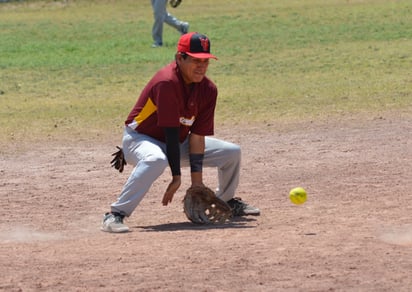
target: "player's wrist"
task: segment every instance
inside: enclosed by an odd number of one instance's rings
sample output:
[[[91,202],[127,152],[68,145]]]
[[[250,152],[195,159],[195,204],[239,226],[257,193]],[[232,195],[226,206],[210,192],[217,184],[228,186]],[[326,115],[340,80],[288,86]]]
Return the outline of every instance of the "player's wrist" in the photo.
[[[202,172],[192,172],[191,175],[191,185],[194,186],[201,186],[205,185],[203,183],[203,177]]]
[[[203,166],[204,153],[190,153],[189,156],[190,163],[191,173],[202,172]]]

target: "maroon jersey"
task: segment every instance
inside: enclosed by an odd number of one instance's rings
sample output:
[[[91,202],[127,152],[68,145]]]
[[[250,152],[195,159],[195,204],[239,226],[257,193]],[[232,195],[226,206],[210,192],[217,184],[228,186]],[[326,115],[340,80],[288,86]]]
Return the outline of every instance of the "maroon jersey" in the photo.
[[[184,82],[176,62],[173,62],[157,72],[144,89],[125,122],[126,125],[134,129],[140,133],[153,137],[161,141],[165,142],[163,127],[180,127],[180,142],[184,141],[190,132],[199,135],[205,136],[214,134],[214,114],[217,96],[217,89],[214,83],[206,77],[199,83],[194,83],[187,86]]]

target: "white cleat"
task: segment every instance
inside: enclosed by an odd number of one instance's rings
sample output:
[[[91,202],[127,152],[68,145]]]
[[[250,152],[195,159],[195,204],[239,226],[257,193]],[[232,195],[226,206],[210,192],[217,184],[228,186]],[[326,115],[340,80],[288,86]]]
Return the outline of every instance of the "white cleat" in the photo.
[[[116,233],[122,233],[127,232],[129,231],[129,227],[123,223],[123,216],[115,214],[110,213],[106,213],[103,218],[103,223],[101,229],[101,230],[105,232]]]

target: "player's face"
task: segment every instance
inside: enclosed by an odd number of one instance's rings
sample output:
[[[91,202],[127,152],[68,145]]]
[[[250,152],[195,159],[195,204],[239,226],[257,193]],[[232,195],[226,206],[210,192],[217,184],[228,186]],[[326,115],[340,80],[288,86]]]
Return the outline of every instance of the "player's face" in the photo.
[[[180,55],[179,55],[177,60],[182,73],[183,78],[186,84],[195,83],[201,82],[205,75],[209,64],[209,59],[207,58],[203,59],[199,58],[194,58],[190,56],[188,56],[184,58]]]

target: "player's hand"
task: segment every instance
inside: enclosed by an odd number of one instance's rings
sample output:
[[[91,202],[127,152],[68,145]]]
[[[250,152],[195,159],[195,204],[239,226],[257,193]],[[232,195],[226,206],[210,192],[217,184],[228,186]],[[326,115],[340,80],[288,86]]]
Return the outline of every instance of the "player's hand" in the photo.
[[[174,195],[179,188],[181,184],[181,176],[173,176],[172,181],[168,186],[166,191],[163,197],[162,202],[163,205],[166,206],[170,203],[171,203]]]

